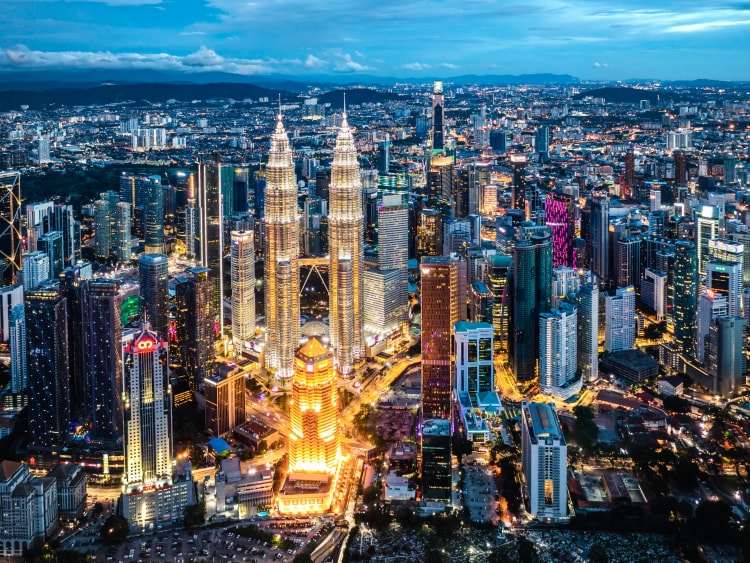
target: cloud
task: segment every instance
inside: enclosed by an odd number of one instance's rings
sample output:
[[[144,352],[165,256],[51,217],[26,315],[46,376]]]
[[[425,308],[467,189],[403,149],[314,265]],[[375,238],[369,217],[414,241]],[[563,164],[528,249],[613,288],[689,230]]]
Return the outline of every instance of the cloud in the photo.
[[[430,69],[431,65],[423,63],[417,62],[409,63],[401,65],[401,69],[416,71],[422,71]]]
[[[708,31],[720,28],[750,25],[750,20],[747,19],[743,20],[730,20],[708,21],[679,25],[669,27],[664,31],[671,33],[687,33]]]
[[[318,69],[323,68],[329,64],[325,61],[309,53],[304,63],[305,68]]]
[[[189,66],[201,67],[212,66],[218,66],[224,63],[225,59],[219,55],[213,50],[209,49],[202,45],[198,51],[182,58],[182,64]]]
[[[593,65],[594,68],[605,68],[609,66],[608,63],[606,63],[594,62]]]
[[[357,62],[352,59],[351,54],[346,53],[336,55],[340,59],[335,63],[334,67],[337,72],[360,72],[372,70],[372,68]]]
[[[106,4],[110,6],[131,6],[152,5],[156,5],[161,4],[164,0],[85,0],[83,1],[94,3],[101,3]]]
[[[140,53],[115,53],[108,51],[50,51],[32,50],[23,45],[0,50],[0,70],[77,69],[142,69],[191,72],[212,71],[220,71],[248,75],[267,73],[279,70],[276,65],[298,66],[302,62],[297,60],[285,61],[274,61],[254,59],[224,58],[214,51],[203,46],[196,52],[183,56],[161,53],[144,54]]]
[[[459,68],[459,65],[458,65],[451,63],[442,63],[438,66],[451,70],[455,70]]]

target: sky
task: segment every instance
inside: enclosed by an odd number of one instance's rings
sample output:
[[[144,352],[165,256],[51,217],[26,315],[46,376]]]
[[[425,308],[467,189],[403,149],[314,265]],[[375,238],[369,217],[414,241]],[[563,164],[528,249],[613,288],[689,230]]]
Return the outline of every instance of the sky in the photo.
[[[449,77],[464,74],[516,74],[541,73],[570,74],[585,80],[623,80],[639,78],[668,80],[706,78],[728,80],[750,80],[750,0],[538,0],[524,3],[510,0],[0,0],[0,71],[103,69],[142,69],[186,72],[222,71],[246,75],[284,74],[289,76],[366,75],[397,77]]]

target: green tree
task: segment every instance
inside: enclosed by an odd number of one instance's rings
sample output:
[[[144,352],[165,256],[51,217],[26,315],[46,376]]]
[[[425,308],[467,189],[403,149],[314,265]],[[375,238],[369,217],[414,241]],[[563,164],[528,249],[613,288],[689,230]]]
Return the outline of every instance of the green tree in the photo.
[[[206,507],[205,500],[202,500],[195,504],[187,506],[184,513],[184,520],[185,526],[190,528],[202,525],[205,521],[206,513]]]
[[[129,531],[129,523],[125,518],[119,515],[113,514],[105,521],[100,534],[102,540],[105,544],[114,545],[124,542],[127,538]]]
[[[293,563],[313,563],[313,559],[312,558],[309,554],[305,553],[300,553],[295,556],[293,560]]]
[[[582,448],[587,451],[591,451],[599,436],[599,430],[594,420],[594,413],[592,408],[587,406],[579,405],[574,408],[574,412],[576,419],[576,438]]]
[[[93,515],[96,519],[97,518],[103,513],[104,508],[101,502],[96,502],[94,505],[93,511]]]

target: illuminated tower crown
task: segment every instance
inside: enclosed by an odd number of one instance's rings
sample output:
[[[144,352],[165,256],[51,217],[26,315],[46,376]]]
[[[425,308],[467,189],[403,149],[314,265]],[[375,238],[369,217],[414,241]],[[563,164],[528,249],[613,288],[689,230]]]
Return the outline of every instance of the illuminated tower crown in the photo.
[[[364,231],[364,222],[360,173],[353,136],[344,113],[341,127],[337,138],[331,170],[331,183],[329,189],[329,215],[330,285],[329,314],[330,334],[336,368],[343,376],[352,373],[354,363],[364,355],[363,335],[363,291],[362,278]]]
[[[297,210],[297,191],[290,143],[279,114],[275,130],[271,137],[271,146],[266,172],[265,202],[263,221],[263,239],[265,263],[264,274],[266,332],[266,366],[280,378],[289,378],[293,375],[294,351],[298,345],[300,332],[299,317],[300,313],[298,256],[299,252],[299,220]]]
[[[314,337],[296,353],[294,375],[292,384],[291,423],[289,438],[289,452],[290,472],[323,472],[331,474],[335,472],[340,454],[340,436],[338,419],[337,388],[331,353]]]

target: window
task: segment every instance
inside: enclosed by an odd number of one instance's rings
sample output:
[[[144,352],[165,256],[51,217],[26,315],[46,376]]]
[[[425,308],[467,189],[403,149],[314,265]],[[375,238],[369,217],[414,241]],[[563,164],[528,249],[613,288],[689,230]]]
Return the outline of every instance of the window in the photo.
[[[553,505],[554,499],[554,483],[551,479],[544,480],[544,491],[545,505],[549,506]]]

